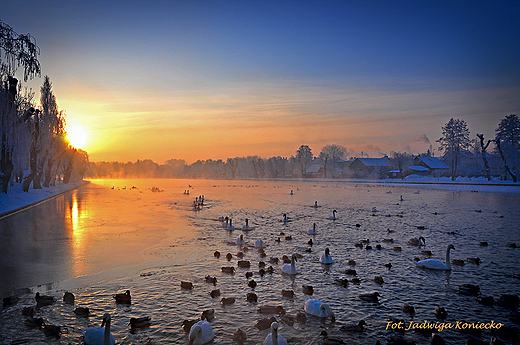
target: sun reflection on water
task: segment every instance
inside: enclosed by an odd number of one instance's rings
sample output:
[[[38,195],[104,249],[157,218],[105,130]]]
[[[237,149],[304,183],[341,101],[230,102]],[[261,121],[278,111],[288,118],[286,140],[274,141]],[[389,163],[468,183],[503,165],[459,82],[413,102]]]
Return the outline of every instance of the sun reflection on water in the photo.
[[[80,208],[80,204],[78,203],[77,190],[72,195],[72,200],[68,211],[67,218],[70,219],[70,223],[72,228],[72,271],[75,276],[80,276],[86,274],[85,257],[86,234],[85,229],[82,225],[82,218],[86,216],[85,211]]]

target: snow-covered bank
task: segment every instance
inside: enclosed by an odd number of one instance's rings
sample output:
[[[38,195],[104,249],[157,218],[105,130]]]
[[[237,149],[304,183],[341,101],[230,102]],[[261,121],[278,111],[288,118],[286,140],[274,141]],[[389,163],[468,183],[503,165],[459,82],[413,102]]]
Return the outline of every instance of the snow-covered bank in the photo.
[[[62,183],[48,188],[44,187],[40,190],[30,189],[28,193],[23,192],[21,184],[15,184],[11,189],[9,194],[0,194],[0,218],[7,215],[23,209],[29,206],[37,204],[43,201],[79,187],[90,182],[88,181],[76,181],[66,184]]]

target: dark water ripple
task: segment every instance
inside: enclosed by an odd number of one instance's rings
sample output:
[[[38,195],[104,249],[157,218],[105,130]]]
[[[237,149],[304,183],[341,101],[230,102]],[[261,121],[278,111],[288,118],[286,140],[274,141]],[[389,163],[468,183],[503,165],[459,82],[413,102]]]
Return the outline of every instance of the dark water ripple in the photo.
[[[202,310],[214,308],[217,316],[211,323],[215,333],[214,344],[231,344],[232,333],[240,326],[248,335],[247,344],[260,344],[269,332],[255,329],[254,324],[265,316],[257,312],[258,306],[266,304],[282,305],[290,316],[302,311],[307,296],[300,291],[303,284],[312,285],[315,290],[314,298],[327,302],[336,313],[336,323],[324,322],[310,316],[307,323],[290,325],[280,319],[280,334],[295,344],[321,344],[320,330],[325,330],[351,344],[374,344],[378,339],[383,343],[390,338],[402,338],[422,344],[429,344],[429,336],[415,331],[398,332],[386,329],[387,321],[392,318],[418,322],[437,321],[433,312],[438,305],[448,309],[447,323],[466,322],[500,322],[507,326],[516,326],[508,317],[512,310],[498,306],[483,306],[475,298],[457,293],[463,283],[478,284],[483,294],[499,298],[501,294],[519,294],[520,279],[513,277],[513,273],[520,273],[520,249],[506,247],[511,241],[520,244],[520,197],[516,195],[443,191],[422,189],[415,195],[415,189],[386,186],[328,183],[244,182],[233,184],[209,182],[195,191],[206,196],[206,207],[200,212],[190,211],[191,199],[162,198],[154,207],[165,207],[188,218],[192,230],[176,243],[148,250],[149,257],[175,260],[171,265],[154,266],[153,261],[137,275],[116,279],[109,279],[75,287],[76,302],[74,306],[62,304],[59,284],[45,292],[59,299],[54,305],[42,308],[36,313],[49,323],[62,325],[66,329],[59,340],[45,338],[41,331],[28,329],[22,322],[21,309],[34,304],[34,290],[22,295],[19,304],[1,311],[0,343],[44,341],[51,343],[82,343],[81,330],[99,325],[103,313],[108,312],[112,315],[112,332],[119,344],[187,343],[187,337],[180,326],[183,320],[199,318]],[[444,259],[446,246],[454,243],[452,258],[480,257],[481,265],[454,266],[451,272],[429,271],[415,268],[413,257],[427,258],[420,250],[431,250],[434,258]],[[235,275],[221,273],[221,266],[237,266],[237,238],[241,233],[251,247],[258,238],[265,241],[267,257],[262,259],[256,249],[250,247],[244,256],[252,265],[250,269],[237,268]],[[298,276],[290,277],[280,274],[282,263],[274,266],[275,272],[261,277],[258,272],[258,261],[266,261],[299,252],[303,257],[297,261]],[[446,330],[440,333],[448,344],[463,344],[472,337],[488,341],[493,334],[489,330],[472,336],[460,330]],[[334,284],[334,278],[344,278],[348,259],[354,259],[360,285],[352,284],[345,288]],[[220,215],[232,217],[236,229],[241,228],[246,217],[255,231],[225,231],[217,220]],[[153,319],[150,328],[129,332],[128,319],[136,316],[149,316]],[[349,334],[339,329],[342,324],[357,322],[363,318],[369,326],[363,334]],[[112,294],[128,289],[132,291],[132,304],[128,306],[115,305]],[[329,266],[321,265],[317,259],[328,246],[335,263]],[[359,294],[378,291],[381,296],[378,304],[361,301]],[[93,314],[90,318],[77,318],[72,311],[76,306],[88,306]],[[424,249],[408,245],[408,238],[420,236],[427,240]],[[257,285],[254,290],[247,286],[246,271],[252,271]],[[368,238],[374,249],[356,248],[353,244]],[[417,313],[412,317],[401,311],[403,304],[413,305]],[[220,297],[236,297],[235,305],[221,306]],[[282,296],[281,289],[293,289],[296,295],[291,300]],[[253,291],[258,295],[258,304],[246,301],[246,294]],[[180,281],[191,281],[195,289],[187,291],[180,288]],[[217,287],[205,282],[205,275],[217,276]],[[222,296],[213,299],[208,295],[213,288],[219,288]],[[306,233],[316,222],[318,234],[312,237]],[[281,222],[283,212],[292,219],[287,225]],[[374,276],[382,276],[385,282],[381,285],[374,282]],[[335,208],[338,219],[334,221],[327,219]],[[228,263],[223,256],[229,251],[234,258]],[[222,251],[220,260],[212,257],[215,250]],[[310,237],[314,242],[311,253],[307,252]],[[479,241],[487,241],[490,246],[480,247]],[[395,246],[401,246],[402,252],[393,251]],[[317,199],[320,208],[311,207]],[[293,240],[286,240],[285,235],[291,235]],[[503,339],[510,344],[519,342]],[[382,241],[393,238],[393,243]]]

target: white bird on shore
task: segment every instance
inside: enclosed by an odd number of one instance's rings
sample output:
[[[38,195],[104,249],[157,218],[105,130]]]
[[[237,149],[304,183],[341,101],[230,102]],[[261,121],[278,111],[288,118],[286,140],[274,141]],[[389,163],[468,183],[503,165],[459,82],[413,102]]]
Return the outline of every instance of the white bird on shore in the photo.
[[[328,247],[326,248],[325,249],[325,253],[321,256],[320,261],[323,264],[332,264],[333,262],[331,255],[330,257],[330,252]]]
[[[305,303],[305,305],[304,309],[306,313],[322,318],[326,318],[331,317],[334,322],[335,319],[334,314],[328,304],[324,303],[317,299],[307,299]]]
[[[274,321],[271,325],[271,333],[267,335],[263,343],[265,345],[287,345],[288,343],[282,336],[278,334],[278,323]]]
[[[451,249],[455,249],[453,245],[449,244],[447,247],[446,252],[446,262],[444,263],[441,261],[437,259],[430,259],[422,260],[414,263],[419,267],[434,270],[451,270],[450,251]]]
[[[189,344],[198,345],[206,344],[211,341],[214,337],[214,333],[211,326],[209,322],[205,320],[201,320],[192,326],[189,333]]]
[[[101,327],[90,328],[83,332],[84,342],[88,345],[115,345],[115,340],[110,331],[110,323],[111,319],[109,314],[105,312],[102,322]]]
[[[313,228],[309,229],[308,234],[312,235],[316,235],[317,234],[316,229],[316,223],[314,223],[313,226]]]
[[[291,259],[291,263],[289,264],[284,264],[282,268],[282,272],[286,274],[292,275],[296,275],[297,274],[297,270],[295,266],[295,261],[297,261],[297,257],[296,254],[292,254]]]

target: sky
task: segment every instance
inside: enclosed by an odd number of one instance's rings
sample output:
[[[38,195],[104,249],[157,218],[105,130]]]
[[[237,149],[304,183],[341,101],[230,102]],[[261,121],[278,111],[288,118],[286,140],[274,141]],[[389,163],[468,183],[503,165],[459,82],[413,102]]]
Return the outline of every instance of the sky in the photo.
[[[92,161],[134,161],[147,158],[161,164],[169,159],[183,159],[190,163],[199,160],[252,156],[293,156],[300,145],[308,145],[316,157],[326,144],[343,145],[351,157],[362,153],[377,157],[394,152],[423,153],[431,147],[437,157],[441,127],[452,118],[466,120],[472,140],[478,132],[492,138],[501,118],[520,111],[520,1],[235,1],[97,1],[19,0],[2,3],[0,19],[20,34],[31,33],[39,47],[42,76],[23,84],[36,92],[37,101],[44,74],[50,76],[59,109],[66,111],[68,124],[83,127],[88,138],[84,146]]]

